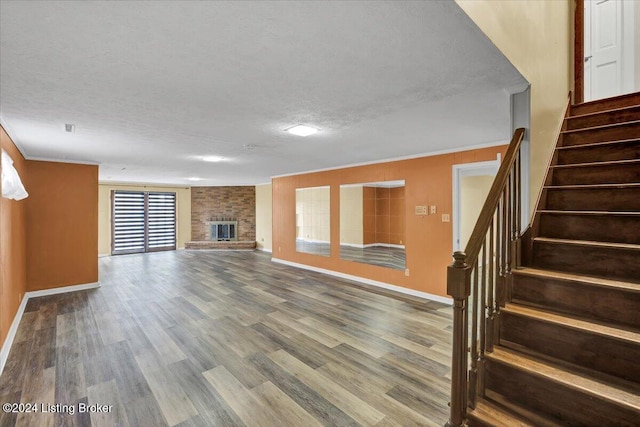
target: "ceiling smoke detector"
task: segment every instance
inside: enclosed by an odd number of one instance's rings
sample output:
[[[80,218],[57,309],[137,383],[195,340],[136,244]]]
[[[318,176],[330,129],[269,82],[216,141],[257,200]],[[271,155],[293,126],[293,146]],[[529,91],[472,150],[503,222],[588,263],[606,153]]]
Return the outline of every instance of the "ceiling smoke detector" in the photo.
[[[299,136],[308,136],[314,134],[318,132],[318,129],[309,126],[303,125],[297,125],[287,129],[286,130],[286,131],[292,134]]]
[[[75,132],[75,124],[65,124],[65,131],[69,133],[71,133]]]

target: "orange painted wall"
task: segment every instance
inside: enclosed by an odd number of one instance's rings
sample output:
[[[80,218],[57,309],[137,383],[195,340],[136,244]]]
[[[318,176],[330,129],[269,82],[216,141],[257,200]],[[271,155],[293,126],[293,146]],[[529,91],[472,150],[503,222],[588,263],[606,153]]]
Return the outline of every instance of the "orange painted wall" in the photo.
[[[280,259],[379,281],[441,296],[446,296],[446,267],[452,262],[452,222],[442,222],[442,213],[452,214],[452,165],[457,164],[495,160],[498,152],[504,154],[506,145],[425,157],[276,178],[272,180],[273,200],[273,257]],[[340,185],[405,179],[405,245],[409,277],[405,276],[403,271],[343,260],[339,257],[340,217]],[[325,257],[295,252],[295,188],[330,185],[331,194],[331,257]],[[438,214],[423,216],[414,215],[415,205],[436,205]]]
[[[405,214],[404,187],[388,188],[363,186],[363,244],[386,243],[402,245],[405,239]]]
[[[39,161],[26,161],[27,171],[25,183],[31,196],[26,199],[27,205],[27,287],[29,291],[72,285],[98,282],[98,166]]]
[[[26,262],[26,200],[17,201],[4,198],[0,198],[0,328],[0,345],[4,342],[22,299],[27,289],[26,280],[27,267]],[[15,167],[24,183],[24,179],[26,172],[25,160],[3,128],[0,126],[0,145],[13,159]]]

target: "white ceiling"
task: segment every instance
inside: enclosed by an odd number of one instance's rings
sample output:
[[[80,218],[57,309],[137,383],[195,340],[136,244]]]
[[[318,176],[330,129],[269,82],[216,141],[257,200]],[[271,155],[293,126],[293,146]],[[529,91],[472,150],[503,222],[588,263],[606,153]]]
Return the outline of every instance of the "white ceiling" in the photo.
[[[247,185],[268,182],[272,176],[433,152],[509,140],[509,89],[527,84],[524,79],[453,1],[325,2],[91,1],[1,1],[0,9],[0,120],[27,158],[100,163],[100,181],[201,185]],[[286,134],[283,130],[300,123],[315,126],[322,131],[306,138]],[[225,162],[207,163],[200,159],[208,155],[224,156]],[[64,123],[76,124],[76,133],[64,133]],[[204,178],[196,182],[186,181],[190,177]]]

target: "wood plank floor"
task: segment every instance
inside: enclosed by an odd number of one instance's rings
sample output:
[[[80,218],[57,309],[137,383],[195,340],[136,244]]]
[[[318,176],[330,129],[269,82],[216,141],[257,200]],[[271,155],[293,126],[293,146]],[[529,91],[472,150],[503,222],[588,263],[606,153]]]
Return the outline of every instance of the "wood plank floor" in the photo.
[[[30,299],[0,381],[0,402],[44,403],[47,413],[0,413],[0,426],[320,426],[443,426],[448,413],[451,308],[440,303],[391,298],[328,276],[272,263],[267,253],[176,251],[100,258],[100,289]],[[80,412],[81,405],[110,405],[109,412]]]

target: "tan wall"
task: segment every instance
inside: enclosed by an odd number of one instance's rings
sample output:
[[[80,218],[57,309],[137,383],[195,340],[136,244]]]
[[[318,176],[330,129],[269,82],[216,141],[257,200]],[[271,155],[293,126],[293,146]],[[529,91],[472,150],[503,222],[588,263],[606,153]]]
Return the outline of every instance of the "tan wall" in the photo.
[[[26,241],[26,200],[16,201],[0,197],[0,344],[4,343],[11,325],[27,288]],[[25,160],[3,128],[0,126],[0,145],[13,159],[14,165],[26,188],[27,192],[31,192],[31,188],[25,183],[26,169]]]
[[[262,185],[257,185],[255,189],[256,199],[256,234],[257,248],[262,250],[271,251],[272,249],[272,184],[264,184]]]
[[[535,209],[535,204],[545,174],[548,161],[556,142],[557,131],[563,118],[567,102],[567,96],[572,84],[572,68],[573,42],[572,27],[573,17],[572,2],[568,0],[543,1],[537,0],[518,1],[502,0],[455,0],[458,4],[531,84],[531,127],[530,131],[531,151],[531,210]]]
[[[327,186],[322,188],[304,188],[296,190],[296,238],[307,241],[316,242],[330,242],[330,192]]]
[[[99,184],[98,225],[99,229],[98,238],[98,253],[101,255],[107,255],[111,253],[111,240],[112,236],[111,227],[111,190],[142,191],[176,192],[176,206],[177,248],[185,248],[185,243],[191,240],[191,188],[120,185]]]
[[[340,188],[340,244],[363,245],[363,186],[347,186]]]
[[[376,194],[375,187],[364,187],[363,190],[363,244],[368,245],[376,243]]]
[[[495,177],[487,175],[479,176],[470,176],[462,177],[460,181],[461,221],[460,219],[460,247],[465,248],[484,204],[492,184]]]
[[[493,160],[499,152],[504,154],[505,146],[501,146],[435,156],[276,178],[272,180],[273,190],[273,256],[276,258],[375,280],[446,297],[446,267],[451,263],[452,245],[452,223],[442,221],[442,213],[452,214],[452,165]],[[409,277],[405,276],[403,271],[349,261],[340,259],[339,239],[340,235],[340,185],[405,179],[406,237],[405,244]],[[330,210],[331,256],[325,257],[295,251],[296,230],[294,225],[296,209],[295,194],[297,188],[312,187],[330,185]],[[413,215],[415,205],[437,205],[438,214],[425,216]]]

